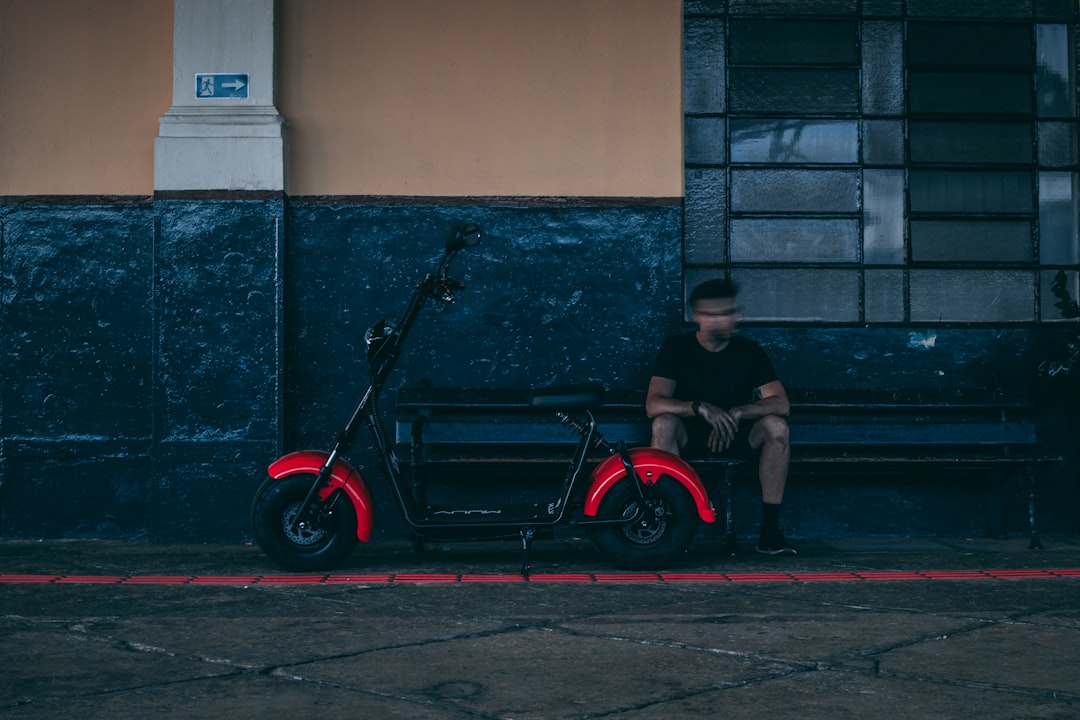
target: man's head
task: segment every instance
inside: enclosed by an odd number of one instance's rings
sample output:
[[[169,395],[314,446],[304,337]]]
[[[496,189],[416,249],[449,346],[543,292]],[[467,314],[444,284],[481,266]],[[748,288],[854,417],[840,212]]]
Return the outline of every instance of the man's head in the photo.
[[[730,279],[718,278],[703,282],[693,289],[689,298],[693,319],[699,325],[698,336],[709,344],[724,344],[736,333],[740,315],[736,300],[738,285]]]

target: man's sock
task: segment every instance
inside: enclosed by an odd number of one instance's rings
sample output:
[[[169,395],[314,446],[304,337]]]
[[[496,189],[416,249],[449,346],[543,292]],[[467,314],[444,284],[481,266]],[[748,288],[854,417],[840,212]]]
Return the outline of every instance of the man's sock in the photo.
[[[762,538],[769,537],[774,537],[780,535],[779,517],[781,508],[781,504],[772,504],[762,502],[762,511],[761,534]]]

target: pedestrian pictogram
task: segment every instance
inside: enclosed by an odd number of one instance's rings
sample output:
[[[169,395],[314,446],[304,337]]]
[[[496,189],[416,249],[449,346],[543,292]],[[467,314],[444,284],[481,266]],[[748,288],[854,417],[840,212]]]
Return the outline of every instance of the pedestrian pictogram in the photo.
[[[248,99],[249,73],[196,73],[195,95],[197,99]]]

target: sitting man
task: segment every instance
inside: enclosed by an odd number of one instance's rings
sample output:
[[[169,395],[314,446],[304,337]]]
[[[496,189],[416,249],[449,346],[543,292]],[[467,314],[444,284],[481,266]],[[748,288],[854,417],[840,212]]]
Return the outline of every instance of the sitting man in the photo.
[[[737,335],[739,313],[736,301],[737,285],[730,280],[716,279],[703,282],[692,291],[689,302],[698,330],[669,336],[659,351],[647,394],[646,411],[652,422],[652,446],[679,455],[727,454],[749,458],[754,451],[758,454],[758,470],[762,493],[762,521],[757,551],[768,555],[797,554],[784,537],[778,523],[790,459],[788,422],[789,401],[785,390],[764,350],[754,341]]]

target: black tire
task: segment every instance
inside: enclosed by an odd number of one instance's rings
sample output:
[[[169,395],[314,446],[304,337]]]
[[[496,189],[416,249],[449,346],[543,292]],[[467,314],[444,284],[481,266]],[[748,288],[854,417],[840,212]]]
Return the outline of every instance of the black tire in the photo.
[[[689,492],[677,480],[664,475],[656,484],[645,487],[646,502],[656,508],[639,521],[592,527],[590,533],[592,541],[600,553],[615,566],[627,570],[658,570],[669,566],[682,556],[693,541],[698,521],[697,508]],[[630,517],[635,513],[639,500],[631,481],[625,477],[607,492],[600,505],[598,518]]]
[[[257,492],[252,507],[252,522],[256,540],[263,551],[273,560],[284,568],[295,571],[325,571],[336,567],[351,553],[358,541],[355,509],[349,499],[340,491],[332,494],[324,504],[332,504],[332,509],[318,514],[317,526],[296,529],[295,533],[290,526],[316,476],[304,473],[279,480],[267,479]]]

